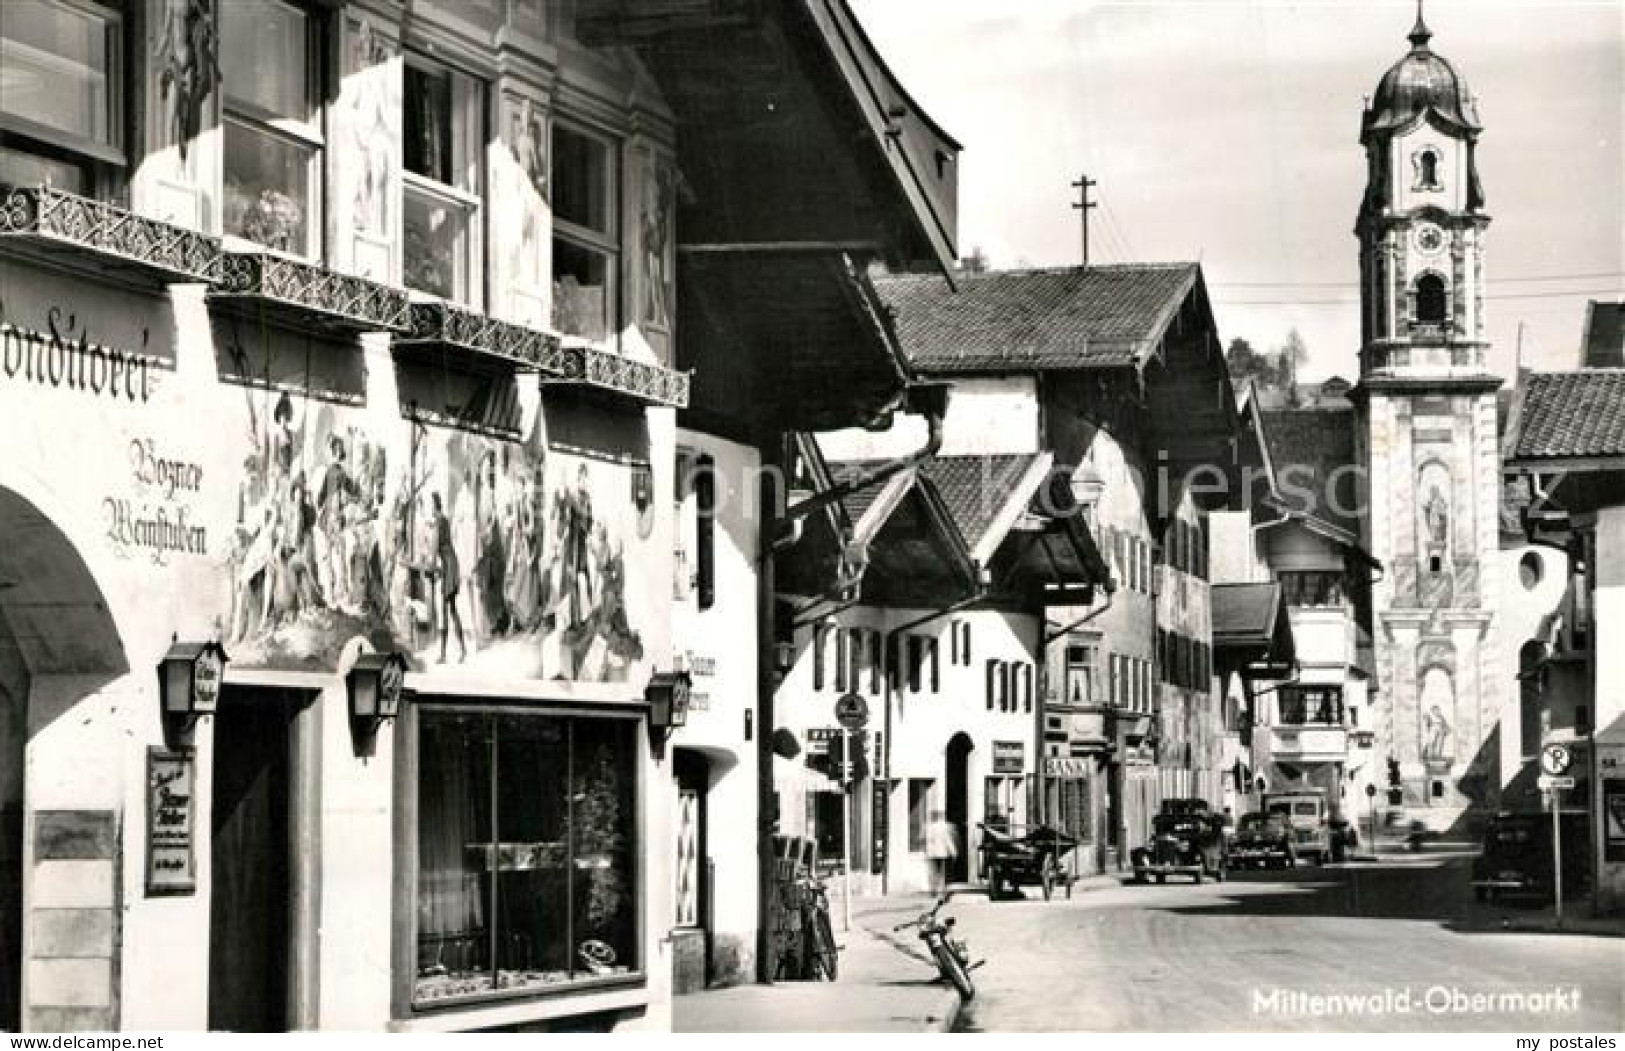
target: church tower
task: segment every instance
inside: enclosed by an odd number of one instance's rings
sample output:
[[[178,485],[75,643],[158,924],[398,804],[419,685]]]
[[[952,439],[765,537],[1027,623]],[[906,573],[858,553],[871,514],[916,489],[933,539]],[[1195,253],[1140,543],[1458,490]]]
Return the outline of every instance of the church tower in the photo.
[[[1470,808],[1494,806],[1500,782],[1496,722],[1503,690],[1496,629],[1499,478],[1496,393],[1501,381],[1489,372],[1484,312],[1484,235],[1489,222],[1476,164],[1480,119],[1466,83],[1449,61],[1433,51],[1420,7],[1407,52],[1381,79],[1363,114],[1361,140],[1367,159],[1367,185],[1354,230],[1359,242],[1362,303],[1360,381],[1352,396],[1360,416],[1357,456],[1365,470],[1362,540],[1384,568],[1372,590],[1377,758],[1396,762],[1401,785],[1389,798],[1432,828],[1448,828]],[[1385,787],[1391,767],[1379,766],[1373,781]]]

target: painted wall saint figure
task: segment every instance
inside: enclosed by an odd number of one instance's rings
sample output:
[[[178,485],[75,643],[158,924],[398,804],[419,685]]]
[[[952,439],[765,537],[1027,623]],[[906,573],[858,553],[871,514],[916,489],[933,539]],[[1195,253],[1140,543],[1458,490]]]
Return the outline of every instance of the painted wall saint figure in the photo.
[[[1428,531],[1428,539],[1432,547],[1441,548],[1447,546],[1449,526],[1449,517],[1448,506],[1437,485],[1433,485],[1423,506],[1423,512]]]
[[[1453,729],[1451,717],[1455,707],[1454,687],[1449,673],[1441,667],[1431,667],[1423,675],[1418,705],[1420,718],[1420,758],[1429,766],[1448,766],[1454,759]]]
[[[393,59],[393,52],[388,40],[375,33],[367,19],[358,19],[352,23],[354,40],[352,58],[356,94],[350,120],[352,140],[358,162],[352,216],[353,227],[361,233],[382,238],[390,237],[389,190],[391,175],[391,144],[393,140],[385,66]]]
[[[161,26],[152,50],[159,73],[159,95],[165,109],[172,143],[177,146],[182,162],[186,162],[189,144],[200,132],[204,104],[220,80],[213,0],[168,0],[164,7]]]
[[[668,253],[671,241],[672,211],[675,178],[671,166],[653,158],[650,165],[652,178],[648,179],[641,219],[644,257],[645,308],[644,320],[650,327],[666,330],[670,326]]]

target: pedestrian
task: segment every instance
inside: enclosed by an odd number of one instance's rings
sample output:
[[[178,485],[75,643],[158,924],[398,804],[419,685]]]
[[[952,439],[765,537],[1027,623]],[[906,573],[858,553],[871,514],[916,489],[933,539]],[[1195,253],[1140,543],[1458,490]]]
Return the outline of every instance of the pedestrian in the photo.
[[[958,857],[959,851],[957,831],[954,825],[948,821],[941,810],[933,810],[927,830],[926,845],[930,868],[931,891],[934,897],[945,893],[947,889],[947,871],[951,860]]]

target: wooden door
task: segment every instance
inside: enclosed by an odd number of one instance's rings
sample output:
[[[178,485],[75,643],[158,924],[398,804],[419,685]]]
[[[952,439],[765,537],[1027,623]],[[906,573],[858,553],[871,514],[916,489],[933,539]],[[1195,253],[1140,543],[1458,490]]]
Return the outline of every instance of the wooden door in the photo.
[[[290,812],[292,720],[297,712],[297,697],[282,691],[228,687],[222,694],[215,718],[211,866],[209,1028],[242,1032],[279,1032],[288,1030],[291,907],[290,866]]]

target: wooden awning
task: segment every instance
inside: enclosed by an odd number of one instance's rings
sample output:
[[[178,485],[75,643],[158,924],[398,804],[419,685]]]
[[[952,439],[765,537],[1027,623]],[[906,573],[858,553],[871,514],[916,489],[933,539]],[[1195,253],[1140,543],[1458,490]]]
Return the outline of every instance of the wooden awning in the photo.
[[[631,46],[653,74],[679,125],[678,160],[687,192],[677,220],[684,244],[830,240],[871,242],[894,269],[931,265],[947,273],[955,261],[958,143],[935,124],[892,74],[844,0],[577,0],[576,35],[590,46]]]
[[[837,246],[745,247],[683,251],[678,258],[679,302],[683,304],[677,355],[680,368],[694,371],[690,418],[695,425],[718,430],[825,431],[874,423],[899,407],[908,378],[907,362],[868,279],[848,252]]]

